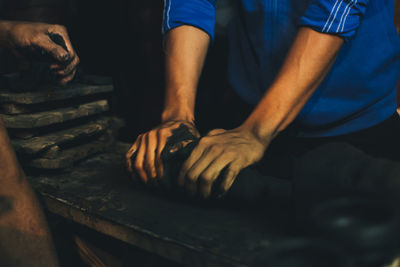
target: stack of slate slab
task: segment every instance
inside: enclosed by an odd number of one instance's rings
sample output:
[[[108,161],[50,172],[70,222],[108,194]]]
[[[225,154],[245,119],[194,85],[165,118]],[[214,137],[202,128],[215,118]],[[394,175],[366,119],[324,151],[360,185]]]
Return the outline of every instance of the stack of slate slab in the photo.
[[[121,125],[121,121],[109,115],[109,106],[108,99],[112,95],[113,84],[100,78],[100,83],[93,82],[85,83],[81,81],[64,87],[51,86],[47,85],[31,90],[19,90],[12,83],[8,84],[3,82],[0,86],[9,85],[6,89],[0,88],[0,112],[20,161],[24,168],[48,170],[59,170],[71,167],[78,162],[95,154],[103,151],[112,145],[117,128]],[[15,80],[15,78],[7,80]]]

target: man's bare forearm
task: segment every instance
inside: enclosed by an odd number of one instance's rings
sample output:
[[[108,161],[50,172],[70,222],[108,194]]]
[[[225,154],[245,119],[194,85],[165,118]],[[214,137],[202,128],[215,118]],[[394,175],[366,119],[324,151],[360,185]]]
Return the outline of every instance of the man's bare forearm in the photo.
[[[261,139],[269,140],[285,129],[296,117],[317,88],[325,78],[334,62],[339,51],[343,43],[343,39],[337,36],[319,33],[309,28],[301,28],[295,41],[276,80],[266,93],[253,112],[243,125],[245,127],[249,127]]]
[[[131,173],[136,172],[144,183],[155,180],[156,178],[161,179],[164,175],[163,163],[161,156],[168,138],[172,135],[174,130],[182,124],[186,125],[195,136],[199,135],[194,124],[194,111],[197,88],[198,81],[203,67],[207,51],[210,41],[210,37],[203,31],[195,27],[184,25],[171,30],[166,34],[165,39],[166,85],[164,109],[162,113],[162,124],[139,136],[126,154],[127,165],[128,169]],[[131,158],[136,154],[134,161]]]
[[[3,209],[0,215],[0,256],[1,262],[7,266],[58,266],[56,254],[53,245],[51,236],[43,213],[34,193],[29,184],[22,169],[20,168],[16,157],[11,145],[5,128],[0,117],[0,194],[3,205]]]
[[[162,121],[175,120],[181,120],[194,121],[194,108],[198,82],[204,63],[210,41],[209,35],[197,28],[190,26],[181,26],[170,31],[166,36],[165,44],[166,60],[166,86],[165,105],[162,117]]]

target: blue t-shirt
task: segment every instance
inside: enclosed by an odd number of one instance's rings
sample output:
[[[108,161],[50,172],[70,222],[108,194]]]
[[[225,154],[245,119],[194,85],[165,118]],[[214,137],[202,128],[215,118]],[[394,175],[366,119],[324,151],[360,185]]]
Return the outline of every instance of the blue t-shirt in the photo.
[[[240,0],[238,13],[229,27],[229,81],[239,96],[249,104],[256,105],[275,78],[297,33],[299,26],[307,26],[319,32],[341,36],[345,42],[330,72],[295,120],[299,130],[299,136],[317,137],[341,135],[371,127],[390,117],[396,110],[396,87],[400,71],[400,39],[393,23],[394,9],[394,0]],[[182,25],[192,25],[204,30],[213,38],[216,12],[216,0],[165,0],[163,32]]]

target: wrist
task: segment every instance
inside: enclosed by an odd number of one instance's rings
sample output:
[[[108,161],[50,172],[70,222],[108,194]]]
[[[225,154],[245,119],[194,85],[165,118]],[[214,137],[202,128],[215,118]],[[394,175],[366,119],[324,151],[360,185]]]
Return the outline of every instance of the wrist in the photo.
[[[254,119],[250,117],[239,127],[242,129],[249,132],[260,142],[264,144],[269,144],[279,133],[280,132],[276,129],[279,127],[275,127],[267,122]]]
[[[187,109],[165,109],[162,113],[161,117],[161,121],[163,122],[172,121],[186,121],[192,123],[193,125],[195,120],[193,112]]]

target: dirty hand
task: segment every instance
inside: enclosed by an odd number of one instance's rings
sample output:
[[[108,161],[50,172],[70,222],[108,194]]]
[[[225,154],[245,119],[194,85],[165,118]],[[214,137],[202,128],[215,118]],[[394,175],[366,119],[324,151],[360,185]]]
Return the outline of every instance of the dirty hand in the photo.
[[[153,183],[164,176],[164,170],[161,155],[168,139],[172,134],[173,130],[177,129],[182,124],[187,125],[194,136],[198,137],[200,136],[194,124],[191,121],[175,120],[165,122],[148,132],[138,136],[138,137],[131,148],[126,154],[126,159],[128,170],[132,174],[134,168],[139,175],[141,180],[145,183]],[[131,157],[137,151],[135,162],[132,162]]]
[[[249,130],[240,127],[236,129],[230,130],[217,129],[212,131],[206,136],[202,138],[197,146],[183,165],[178,178],[178,186],[184,187],[192,195],[200,194],[204,198],[210,198],[214,183],[221,173],[224,173],[221,182],[221,187],[218,192],[226,193],[230,188],[241,170],[261,160],[268,146],[270,141],[260,140]]]
[[[9,22],[8,41],[9,47],[16,52],[16,54],[28,57],[43,56],[45,53],[51,60],[50,70],[57,75],[58,79],[57,79],[60,84],[65,84],[72,80],[76,72],[76,68],[79,63],[79,59],[74,50],[71,43],[66,29],[64,26],[41,23],[23,22]]]

